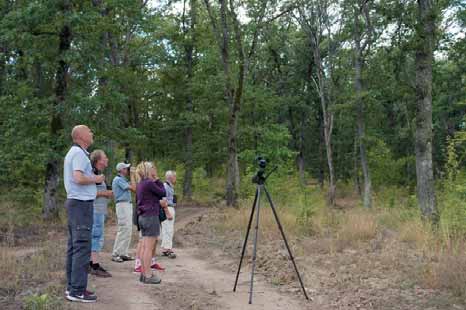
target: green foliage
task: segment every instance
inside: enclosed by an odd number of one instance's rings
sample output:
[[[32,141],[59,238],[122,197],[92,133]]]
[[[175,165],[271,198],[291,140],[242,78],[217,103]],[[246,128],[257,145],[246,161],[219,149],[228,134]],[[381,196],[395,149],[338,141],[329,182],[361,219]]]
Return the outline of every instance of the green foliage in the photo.
[[[179,168],[181,181],[187,159],[186,132],[191,128],[193,136],[194,194],[201,200],[221,200],[224,190],[223,179],[228,155],[228,123],[229,107],[225,101],[224,83],[226,79],[217,40],[203,1],[197,3],[195,24],[192,28],[189,4],[183,12],[177,9],[179,2],[165,2],[155,6],[144,6],[138,1],[117,0],[96,2],[77,0],[65,15],[58,1],[40,1],[0,1],[0,181],[17,201],[31,201],[40,209],[47,160],[55,158],[61,162],[70,142],[69,131],[77,123],[89,124],[95,134],[94,148],[103,148],[109,155],[111,167],[126,158],[134,164],[143,159],[149,159]],[[243,95],[239,114],[237,135],[240,172],[240,198],[244,199],[251,194],[250,178],[256,171],[255,156],[262,155],[281,168],[269,180],[271,187],[279,190],[285,204],[308,205],[301,201],[293,202],[303,189],[294,179],[298,159],[303,160],[305,181],[328,178],[324,140],[322,110],[317,81],[317,65],[313,59],[309,31],[292,18],[290,12],[276,17],[276,8],[283,9],[274,1],[268,2],[263,23],[257,24],[263,2],[253,0],[232,1],[247,18],[240,25],[244,51],[249,57]],[[374,187],[381,193],[385,187],[415,187],[414,139],[415,123],[414,59],[416,7],[414,2],[385,2],[373,4],[371,11],[374,43],[365,55],[362,79],[364,88],[359,96],[363,102],[369,165]],[[360,173],[358,151],[355,147],[356,125],[353,34],[355,29],[351,9],[357,2],[335,1],[333,10],[320,21],[341,26],[324,31],[319,47],[324,61],[327,88],[334,90],[329,98],[334,118],[332,141],[335,171],[339,184],[350,182]],[[466,95],[465,82],[465,40],[440,28],[433,72],[434,167],[439,178],[452,179],[465,162],[464,144],[455,144],[455,153],[446,138],[456,134],[464,122]],[[57,67],[64,60],[69,67],[65,100],[56,106]],[[456,1],[445,1],[442,6],[450,5],[441,17],[459,25],[464,25],[464,6]],[[231,76],[235,85],[240,58],[236,39],[233,34],[229,40]],[[71,49],[59,56],[60,29],[69,24],[72,34]],[[51,134],[51,118],[57,111],[65,127],[56,134]],[[192,75],[188,74],[188,47],[193,47]],[[392,194],[384,204],[396,209],[399,204]],[[316,8],[313,1],[297,3],[310,12]],[[228,29],[232,35],[235,31],[228,15]],[[291,182],[291,186],[282,188],[279,182]],[[256,42],[251,41],[256,30],[259,35]],[[313,211],[303,210],[306,219]],[[62,195],[63,187],[61,182],[57,189]]]
[[[371,176],[373,183],[376,188],[383,186],[398,185],[402,185],[407,183],[406,174],[406,170],[415,168],[415,160],[414,156],[402,158],[395,158],[391,150],[384,141],[374,138],[369,144],[369,150],[368,155],[369,161],[369,165],[371,169]]]
[[[441,225],[442,229],[446,235],[462,236],[466,235],[466,223],[464,219],[466,218],[466,170],[464,169],[464,165],[459,165],[461,159],[464,164],[466,140],[464,134],[464,130],[463,130],[456,133],[454,137],[448,139],[447,152],[447,158],[445,170],[446,172],[446,178],[443,189],[439,195],[439,203],[441,207]]]
[[[61,309],[65,309],[65,306],[58,299],[58,298],[51,297],[51,296],[47,294],[43,294],[41,295],[32,295],[25,298],[24,305],[24,309],[27,310],[45,310],[54,309],[58,310]]]

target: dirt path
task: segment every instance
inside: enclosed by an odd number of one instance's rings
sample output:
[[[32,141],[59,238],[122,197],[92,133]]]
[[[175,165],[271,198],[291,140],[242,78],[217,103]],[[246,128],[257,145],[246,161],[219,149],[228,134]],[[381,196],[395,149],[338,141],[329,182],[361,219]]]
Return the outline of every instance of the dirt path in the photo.
[[[208,255],[198,255],[201,249],[184,247],[177,249],[177,259],[160,258],[159,262],[167,269],[161,275],[163,281],[161,285],[143,285],[138,280],[138,275],[132,273],[133,262],[119,263],[110,262],[111,252],[116,229],[113,224],[107,228],[104,252],[102,254],[103,265],[112,273],[113,277],[106,279],[90,277],[90,288],[96,291],[99,299],[98,303],[86,305],[71,304],[71,309],[134,310],[162,309],[166,310],[193,309],[283,309],[310,309],[311,303],[304,304],[295,296],[284,295],[276,288],[266,284],[259,275],[255,278],[253,304],[248,306],[249,273],[245,270],[240,279],[240,285],[236,293],[231,292],[235,274],[222,268],[222,262],[210,261]],[[176,228],[180,229],[204,211],[198,208],[180,208],[177,217]]]

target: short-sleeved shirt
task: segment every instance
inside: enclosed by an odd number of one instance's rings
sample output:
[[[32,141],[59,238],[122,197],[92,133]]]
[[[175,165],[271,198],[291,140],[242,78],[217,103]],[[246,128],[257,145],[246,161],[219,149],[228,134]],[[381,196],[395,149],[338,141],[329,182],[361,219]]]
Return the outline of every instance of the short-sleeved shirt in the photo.
[[[126,178],[120,175],[117,175],[113,180],[112,185],[112,189],[114,194],[114,198],[116,203],[123,202],[131,202],[130,184]]]
[[[173,185],[167,181],[168,182],[164,182],[164,186],[166,194],[166,198],[167,200],[168,206],[175,207],[176,203],[174,201],[174,195],[175,193]]]
[[[89,159],[89,153],[85,150],[77,145],[73,145],[68,152],[65,157],[64,164],[64,184],[68,199],[86,200],[94,200],[96,196],[97,189],[95,184],[82,185],[75,182],[73,175],[73,171],[80,171],[87,177],[92,177],[96,175],[93,172],[91,163]]]
[[[98,198],[97,196],[94,202],[94,213],[99,214],[107,214],[107,207],[109,202],[109,198],[103,196],[99,196]],[[103,182],[99,184],[96,184],[97,190],[97,192],[107,191],[107,187],[105,182]]]

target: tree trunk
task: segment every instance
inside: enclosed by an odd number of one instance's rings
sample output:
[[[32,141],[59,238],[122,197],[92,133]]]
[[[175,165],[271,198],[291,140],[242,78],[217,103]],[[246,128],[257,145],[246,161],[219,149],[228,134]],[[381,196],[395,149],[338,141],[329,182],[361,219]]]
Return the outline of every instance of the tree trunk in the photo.
[[[354,175],[355,189],[359,196],[362,196],[359,174],[359,166],[358,161],[359,163],[358,152],[359,147],[358,138],[358,134],[356,129],[355,136],[353,146],[353,165]]]
[[[195,40],[196,39],[195,32],[195,27],[197,14],[196,9],[196,0],[190,0],[190,13],[191,19],[189,32],[191,36],[185,47],[185,51],[187,67],[188,87],[187,101],[186,110],[189,117],[185,131],[185,141],[186,145],[185,150],[185,172],[183,180],[183,197],[188,201],[192,201],[192,182],[194,165],[193,164],[193,137],[192,116],[194,111],[193,106],[193,94],[192,90],[194,61],[193,57]],[[184,23],[183,27],[186,36],[188,32],[187,28]]]
[[[365,208],[372,208],[372,194],[370,173],[367,158],[365,142],[365,131],[364,108],[364,104],[362,100],[362,75],[361,77],[362,69],[362,58],[361,35],[359,27],[359,15],[357,10],[355,10],[354,19],[354,34],[355,52],[354,50],[355,57],[354,62],[355,80],[354,85],[355,89],[357,113],[357,130],[359,146],[359,154],[363,176],[364,185],[363,196],[363,204]]]
[[[208,0],[204,0],[211,24],[220,50],[225,80],[224,85],[224,95],[229,107],[228,128],[228,153],[227,170],[226,193],[226,202],[228,206],[236,206],[239,187],[239,172],[237,142],[238,122],[239,113],[242,102],[244,83],[248,68],[249,62],[255,50],[259,26],[257,26],[254,32],[251,47],[246,57],[243,47],[243,36],[241,32],[239,21],[235,12],[233,1],[230,0],[230,9],[228,10],[226,0],[219,0],[220,8],[220,29],[213,14],[212,9]],[[234,29],[238,58],[237,84],[235,89],[231,79],[230,64],[230,54],[229,43],[230,37],[229,24],[227,20],[227,12],[231,15],[232,22]],[[262,5],[262,12],[259,18],[259,23],[261,22],[265,11],[266,0]]]
[[[328,101],[330,97],[327,93],[328,89],[326,85],[322,60],[320,54],[319,45],[311,38],[313,49],[314,61],[317,68],[317,85],[321,104],[322,112],[323,125],[324,139],[326,151],[328,170],[329,177],[328,198],[328,204],[331,206],[335,206],[336,187],[333,160],[332,136],[333,126],[333,112],[329,110],[329,103]]]
[[[4,82],[6,79],[6,72],[5,68],[7,49],[5,46],[0,45],[0,96],[3,95],[4,91]]]
[[[225,80],[224,91],[226,100],[230,109],[229,108],[228,129],[228,153],[227,170],[226,193],[226,202],[228,206],[236,206],[237,202],[237,189],[236,178],[237,170],[236,172],[237,164],[237,145],[236,140],[238,119],[237,121],[239,107],[234,97],[234,93],[231,80],[229,63],[230,59],[229,55],[229,32],[227,18],[227,7],[226,0],[219,0],[220,4],[221,43],[221,53]]]
[[[52,111],[50,127],[51,154],[46,164],[44,194],[44,208],[43,213],[45,218],[58,217],[58,208],[56,198],[57,190],[59,179],[59,161],[58,156],[61,152],[59,144],[60,136],[60,132],[63,128],[62,118],[60,112],[61,106],[65,105],[65,101],[67,90],[68,72],[69,66],[65,59],[67,53],[71,46],[72,36],[71,27],[65,22],[59,34],[58,67],[57,66],[56,77],[55,98]],[[65,15],[71,10],[71,4],[66,0],[62,4],[62,14]]]
[[[238,113],[239,108],[235,103],[230,109],[229,121],[228,126],[228,151],[227,174],[226,201],[228,206],[237,206],[237,189],[239,184],[237,182],[238,174],[237,141]]]
[[[299,130],[299,140],[298,149],[297,162],[300,180],[301,185],[305,185],[306,183],[305,170],[305,156],[304,158],[305,149],[304,144],[305,146],[304,135],[305,123],[304,118],[304,114],[301,120],[301,122]]]
[[[126,143],[124,147],[125,153],[125,161],[129,163],[131,163],[134,157],[134,153],[132,149],[129,144]]]
[[[319,176],[318,174],[320,188],[322,191],[324,187],[325,173],[325,160],[324,155],[325,139],[324,134],[323,119],[322,113],[319,112],[318,118],[319,128]]]
[[[6,80],[6,70],[7,54],[8,50],[6,44],[6,42],[1,42],[0,45],[0,96],[2,96],[4,92],[4,83]],[[7,2],[3,4],[3,10],[0,11],[0,17],[3,18],[9,12],[10,8],[10,4],[11,3]]]
[[[436,202],[433,171],[432,154],[433,127],[432,122],[432,74],[433,52],[435,24],[435,14],[432,0],[418,0],[418,7],[417,44],[415,60],[416,68],[416,137],[415,142],[416,164],[417,186],[417,194],[419,206],[424,217],[434,222],[438,222],[438,214],[436,206]]]
[[[333,123],[333,115],[328,115],[327,112],[324,115],[324,134],[326,151],[329,176],[328,200],[329,206],[335,206],[336,190],[333,162],[333,150],[331,142],[331,138],[332,132],[331,127]]]

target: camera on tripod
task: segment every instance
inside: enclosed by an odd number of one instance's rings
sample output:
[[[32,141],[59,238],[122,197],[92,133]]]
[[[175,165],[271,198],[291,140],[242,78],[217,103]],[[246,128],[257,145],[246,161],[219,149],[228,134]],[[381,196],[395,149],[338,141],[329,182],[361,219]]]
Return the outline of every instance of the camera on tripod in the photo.
[[[251,181],[256,184],[256,191],[245,237],[243,244],[241,256],[237,272],[233,291],[235,292],[237,287],[242,264],[245,253],[250,231],[254,216],[256,212],[255,234],[254,235],[252,261],[250,287],[249,290],[249,304],[252,304],[253,285],[257,251],[257,244],[259,224],[260,203],[261,193],[265,193],[266,198],[269,203],[280,232],[284,241],[289,257],[292,262],[304,295],[307,300],[309,299],[302,280],[287,240],[271,197],[268,191],[267,191],[265,182],[270,175],[276,170],[278,166],[276,166],[269,170],[266,175],[265,172],[267,165],[267,161],[264,157],[258,156],[255,160],[259,166],[257,171]]]
[[[258,156],[257,158],[256,156],[256,161],[259,167],[259,168],[255,175],[253,176],[252,181],[253,183],[258,184],[263,184],[265,181],[266,177],[264,176],[266,167],[267,165],[267,161],[264,157],[260,156]]]

